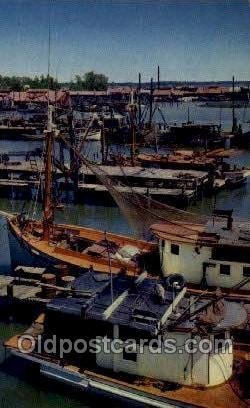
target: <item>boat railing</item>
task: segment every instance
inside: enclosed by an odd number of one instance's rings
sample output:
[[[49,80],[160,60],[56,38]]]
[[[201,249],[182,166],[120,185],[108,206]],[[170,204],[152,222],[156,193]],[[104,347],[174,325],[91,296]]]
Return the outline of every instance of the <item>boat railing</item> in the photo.
[[[114,267],[121,268],[121,263],[120,259],[119,261],[115,259],[110,259],[96,256],[94,256],[84,253],[77,252],[72,250],[59,247],[55,247],[54,252],[61,255],[70,256],[82,259],[91,263],[95,263],[97,262],[107,266],[110,264]],[[124,263],[124,266],[128,266],[130,270],[133,269],[136,273],[137,267],[131,263]]]

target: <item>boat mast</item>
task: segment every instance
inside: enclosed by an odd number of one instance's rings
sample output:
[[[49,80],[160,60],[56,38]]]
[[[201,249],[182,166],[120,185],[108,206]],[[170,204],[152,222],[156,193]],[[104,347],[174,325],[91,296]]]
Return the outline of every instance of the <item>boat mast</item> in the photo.
[[[49,11],[48,34],[48,61],[47,84],[48,95],[47,108],[47,125],[45,146],[44,165],[44,184],[43,207],[43,238],[46,242],[50,240],[50,233],[52,229],[53,225],[54,217],[54,209],[52,195],[53,180],[52,177],[53,158],[54,136],[54,131],[52,115],[52,107],[50,104],[50,69],[51,59],[50,61],[51,53],[51,6]]]
[[[134,94],[132,89],[131,94],[131,99],[129,107],[130,113],[130,122],[131,140],[131,152],[130,150],[131,158],[131,163],[133,167],[135,164],[135,151],[136,135],[135,122],[136,106],[134,102]]]
[[[141,73],[139,73],[138,82],[138,126],[140,130],[141,128],[142,117],[141,106]]]
[[[157,71],[157,86],[159,92],[160,89],[160,68],[158,64]]]
[[[149,126],[151,130],[152,127],[153,111],[153,78],[151,78],[150,87],[150,97],[149,114]]]
[[[50,237],[50,233],[53,226],[54,216],[54,209],[52,197],[52,187],[53,182],[52,177],[53,155],[54,137],[54,131],[52,121],[52,106],[48,104],[48,121],[46,133],[46,141],[44,161],[44,172],[45,176],[44,185],[43,210],[43,240],[49,241]]]
[[[235,115],[235,79],[233,75],[232,80],[232,133],[234,134],[236,132],[237,128],[237,121]]]

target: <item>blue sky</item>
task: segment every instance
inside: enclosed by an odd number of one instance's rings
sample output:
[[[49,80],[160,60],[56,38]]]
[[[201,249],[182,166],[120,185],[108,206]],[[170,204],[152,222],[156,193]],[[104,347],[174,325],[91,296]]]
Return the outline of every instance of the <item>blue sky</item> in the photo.
[[[156,77],[157,64],[161,69],[161,79],[166,80],[229,80],[234,73],[237,79],[250,80],[250,1],[243,0],[125,0],[0,0],[0,74],[24,74],[33,75],[47,72],[48,48],[48,31],[49,11],[51,6],[51,72],[61,80],[70,80],[75,74],[93,70],[104,73],[113,81],[122,81],[137,80],[138,72],[142,72],[142,79],[147,80],[152,76]]]

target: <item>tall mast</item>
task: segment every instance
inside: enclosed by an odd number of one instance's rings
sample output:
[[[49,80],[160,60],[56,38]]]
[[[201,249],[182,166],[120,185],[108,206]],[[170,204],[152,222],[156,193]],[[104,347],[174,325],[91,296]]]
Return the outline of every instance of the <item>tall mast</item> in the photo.
[[[149,119],[150,129],[152,125],[153,113],[153,78],[151,78],[150,87],[150,98],[149,115]]]
[[[54,214],[54,209],[52,195],[53,180],[52,179],[53,154],[54,138],[54,131],[52,123],[52,106],[48,104],[48,121],[46,135],[46,142],[44,160],[44,172],[45,176],[44,185],[43,210],[43,239],[49,242],[50,234],[51,230],[53,226]]]
[[[130,122],[131,140],[131,152],[130,150],[131,156],[131,163],[133,167],[135,164],[135,144],[136,140],[135,127],[135,117],[136,107],[134,102],[134,98],[133,89],[131,92],[131,100],[129,108],[130,110]]]
[[[157,86],[159,92],[160,89],[160,68],[158,64],[157,71]]]
[[[236,121],[235,112],[235,79],[233,75],[232,80],[232,133],[235,133],[237,125]]]
[[[141,73],[139,73],[138,84],[138,118],[139,130],[141,127],[141,121],[142,117],[141,106]]]
[[[51,4],[50,6],[49,12],[48,33],[48,61],[47,84],[48,94],[47,117],[47,121],[46,140],[45,144],[44,167],[44,184],[43,207],[43,240],[49,241],[54,219],[54,209],[52,196],[53,178],[52,172],[53,160],[54,134],[52,115],[52,107],[50,104],[50,77],[51,37]]]
[[[72,109],[68,115],[69,134],[70,142],[71,149],[70,147],[70,168],[72,175],[74,192],[75,196],[74,198],[76,199],[76,196],[78,191],[79,171],[79,164],[78,159],[76,153],[76,148],[77,148],[76,144],[76,140],[74,127],[73,120],[73,111]]]

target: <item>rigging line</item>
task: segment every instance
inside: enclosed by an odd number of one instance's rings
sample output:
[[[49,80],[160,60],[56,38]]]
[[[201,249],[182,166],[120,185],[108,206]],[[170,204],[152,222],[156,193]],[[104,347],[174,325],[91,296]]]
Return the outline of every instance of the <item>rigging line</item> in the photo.
[[[178,324],[181,319],[187,314],[185,313],[188,313],[192,306],[204,296],[208,291],[208,289],[205,290],[198,296],[194,298],[192,302],[189,302],[189,305],[187,307],[178,318],[174,323],[173,325],[174,325]]]
[[[165,117],[163,113],[161,108],[158,106],[158,110],[160,114],[163,121],[164,125],[168,126],[168,124],[166,120],[165,121]]]
[[[152,120],[154,116],[157,109],[157,105],[155,104],[152,114]]]
[[[36,190],[35,198],[34,203],[32,217],[33,221],[37,213],[37,209],[38,197],[39,190],[41,187],[41,195],[43,199],[42,179],[42,163],[44,162],[40,160],[39,163],[39,165],[37,165],[38,174],[39,178],[39,182],[37,187]],[[41,158],[42,160],[44,159],[45,151],[45,140],[43,143],[43,148]],[[40,165],[40,169],[39,167]]]
[[[219,301],[225,298],[228,295],[225,293],[215,298],[217,299],[212,299],[211,301],[204,305],[203,305],[198,309],[191,313],[190,312],[190,317],[194,317],[195,316],[204,310],[205,310],[209,307],[214,305],[215,304]],[[244,285],[249,282],[245,282],[245,279],[244,279],[230,289],[233,290],[239,286],[240,285],[244,286]],[[175,323],[177,325],[182,316],[180,316]],[[200,294],[197,300],[203,295],[201,294]],[[249,279],[250,281],[250,278]]]
[[[197,214],[195,214],[182,210],[180,210],[170,206],[161,204],[154,200],[150,199],[152,204],[157,204],[158,208],[162,210],[163,211],[171,211],[174,215],[178,214],[184,217],[191,216],[193,220],[194,216],[197,220]],[[74,149],[77,156],[82,159],[83,162],[96,174],[101,178],[103,179],[107,179],[108,175],[101,169],[99,167],[99,171],[97,171],[95,163],[88,160],[78,151]],[[210,218],[207,216],[198,216],[199,220],[204,224],[205,221],[207,223]],[[70,143],[61,135],[59,136],[64,140],[66,145],[70,147]],[[136,192],[136,196],[141,198],[144,199],[146,198],[143,194],[137,193]],[[186,229],[186,230],[190,230],[193,231],[192,229],[185,226],[182,227]],[[174,223],[178,225],[178,221]],[[121,183],[120,183],[120,185],[125,185]],[[111,187],[110,184],[109,182],[109,187]],[[95,169],[94,171],[92,170]]]
[[[125,167],[119,164],[118,165],[118,166],[120,169],[124,177],[127,182],[128,187],[132,190],[130,191],[133,192],[133,187],[130,185],[129,184],[127,176],[125,173],[124,168]],[[113,149],[110,145],[110,149],[113,153]]]
[[[149,106],[145,105],[147,106],[145,107],[143,112],[142,115],[142,123],[144,123],[146,119],[147,115],[148,117]]]
[[[75,155],[78,151],[80,154],[82,150],[87,137],[94,120],[94,118],[92,118],[84,134],[77,147],[77,151],[73,146],[70,145],[72,144],[67,143],[69,148],[74,151]],[[73,171],[75,170],[78,163],[76,160],[71,169],[71,171]],[[65,142],[66,144],[66,140],[64,138]],[[78,155],[78,159],[80,158]]]

